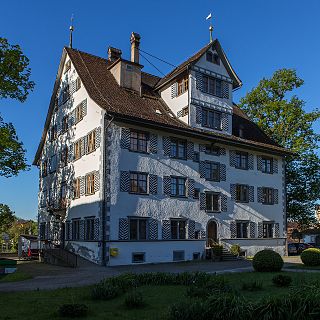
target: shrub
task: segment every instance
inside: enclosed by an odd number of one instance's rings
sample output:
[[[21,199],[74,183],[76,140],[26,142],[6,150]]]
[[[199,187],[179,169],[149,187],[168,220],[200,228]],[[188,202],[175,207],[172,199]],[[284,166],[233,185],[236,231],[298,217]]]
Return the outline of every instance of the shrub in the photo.
[[[129,292],[126,294],[124,302],[125,302],[125,306],[129,309],[134,309],[144,307],[146,303],[141,292],[135,290],[130,292]]]
[[[289,301],[283,298],[275,297],[270,296],[258,302],[255,307],[253,312],[255,319],[264,320],[283,319],[283,320],[292,318],[291,317],[290,315],[291,311],[291,305]]]
[[[112,299],[116,297],[122,292],[121,288],[113,284],[109,283],[100,283],[96,285],[93,287],[91,294],[92,299],[97,300],[108,300]]]
[[[316,248],[310,248],[303,251],[302,251],[301,255],[301,259],[303,263],[307,266],[320,266],[320,249]]]
[[[60,306],[58,310],[58,313],[60,317],[64,317],[75,318],[86,317],[88,313],[88,309],[87,305],[83,304],[64,304]]]
[[[261,281],[251,281],[253,282],[243,283],[242,284],[242,290],[249,291],[259,291],[263,289],[263,285]]]
[[[212,249],[213,255],[218,257],[222,256],[223,248],[223,246],[221,245],[216,245],[216,244],[212,246]]]
[[[240,247],[238,244],[235,244],[230,247],[230,252],[234,255],[238,256],[240,253],[241,248]]]
[[[292,278],[291,277],[286,275],[281,275],[281,274],[273,277],[272,280],[273,284],[278,287],[288,287],[291,283],[292,282]]]
[[[169,320],[193,320],[195,319],[200,320],[204,320],[209,319],[208,309],[207,307],[207,303],[196,299],[197,300],[189,301],[181,301],[176,303],[169,307],[169,310],[166,319]]]
[[[276,252],[271,250],[262,250],[255,254],[254,258],[253,259],[253,267],[256,271],[261,272],[277,272],[281,270],[283,266],[283,260],[281,256]]]

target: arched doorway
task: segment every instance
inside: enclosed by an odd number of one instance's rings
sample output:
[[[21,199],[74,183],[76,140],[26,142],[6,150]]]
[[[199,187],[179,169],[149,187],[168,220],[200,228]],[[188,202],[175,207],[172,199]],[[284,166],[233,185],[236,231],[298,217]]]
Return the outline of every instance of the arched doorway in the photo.
[[[207,246],[210,246],[215,243],[218,242],[217,227],[217,222],[214,220],[210,220],[207,225]]]

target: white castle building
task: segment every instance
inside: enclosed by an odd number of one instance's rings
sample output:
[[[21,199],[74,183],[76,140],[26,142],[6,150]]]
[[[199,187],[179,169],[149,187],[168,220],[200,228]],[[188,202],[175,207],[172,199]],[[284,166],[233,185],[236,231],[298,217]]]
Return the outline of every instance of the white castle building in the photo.
[[[211,42],[163,78],[143,72],[139,59],[140,35],[131,33],[131,60],[123,59],[121,50],[109,47],[107,59],[70,48],[64,48],[42,136],[34,162],[40,168],[39,187],[39,241],[62,247],[96,263],[110,266],[137,263],[151,263],[198,259],[202,257],[206,247],[212,243],[221,243],[227,248],[236,243],[249,256],[262,249],[270,248],[283,255],[285,251],[285,186],[284,157],[288,152],[273,141],[232,102],[232,92],[243,84],[231,66],[218,40]]]

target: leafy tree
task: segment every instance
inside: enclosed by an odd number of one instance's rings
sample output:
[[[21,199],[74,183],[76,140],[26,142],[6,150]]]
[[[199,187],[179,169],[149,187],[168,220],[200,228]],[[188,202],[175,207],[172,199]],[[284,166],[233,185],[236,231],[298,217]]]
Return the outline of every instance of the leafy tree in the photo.
[[[240,106],[254,122],[258,124],[275,142],[295,153],[286,157],[287,210],[288,219],[298,222],[301,227],[306,227],[315,222],[314,213],[316,202],[320,197],[320,159],[317,153],[319,146],[320,135],[314,131],[313,125],[320,117],[320,113],[317,109],[311,112],[304,111],[305,102],[298,97],[292,92],[303,85],[304,81],[298,77],[295,70],[291,69],[280,69],[274,73],[270,79],[265,78],[260,81],[257,87],[251,90],[245,97],[240,100]]]
[[[31,71],[29,67],[29,60],[23,53],[21,49],[18,45],[10,45],[6,39],[0,37],[0,99],[7,98],[17,99],[21,102],[25,101],[30,91],[32,91],[34,87],[34,82],[30,80]],[[17,175],[19,171],[25,170],[29,167],[26,165],[25,152],[22,142],[19,141],[14,126],[10,123],[5,123],[0,114],[0,176],[11,177],[9,176]]]
[[[7,233],[8,231],[12,226],[16,218],[13,211],[12,212],[8,205],[2,204],[0,204],[0,233],[5,232]]]

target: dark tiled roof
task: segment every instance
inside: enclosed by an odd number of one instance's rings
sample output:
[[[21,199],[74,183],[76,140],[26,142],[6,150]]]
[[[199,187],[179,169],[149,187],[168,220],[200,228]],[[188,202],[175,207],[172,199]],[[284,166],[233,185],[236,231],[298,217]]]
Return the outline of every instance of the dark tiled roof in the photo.
[[[79,75],[85,88],[90,96],[99,106],[103,108],[117,119],[130,122],[134,122],[148,126],[163,128],[169,131],[176,131],[190,136],[195,135],[202,138],[241,145],[245,145],[260,149],[265,148],[277,153],[284,154],[288,152],[280,147],[267,136],[253,123],[248,118],[237,106],[233,107],[234,111],[233,120],[233,130],[232,135],[220,133],[210,133],[204,130],[193,128],[178,119],[171,110],[160,97],[154,88],[158,85],[160,78],[147,73],[142,72],[142,95],[136,92],[120,87],[111,73],[108,67],[110,64],[108,60],[75,49],[65,48],[63,52],[67,52]],[[38,163],[48,128],[49,128],[53,105],[54,97],[51,101],[43,134],[35,157],[34,164]],[[244,135],[241,139],[239,136],[239,125],[249,129],[244,131]],[[56,82],[53,97],[58,86],[57,80]]]

